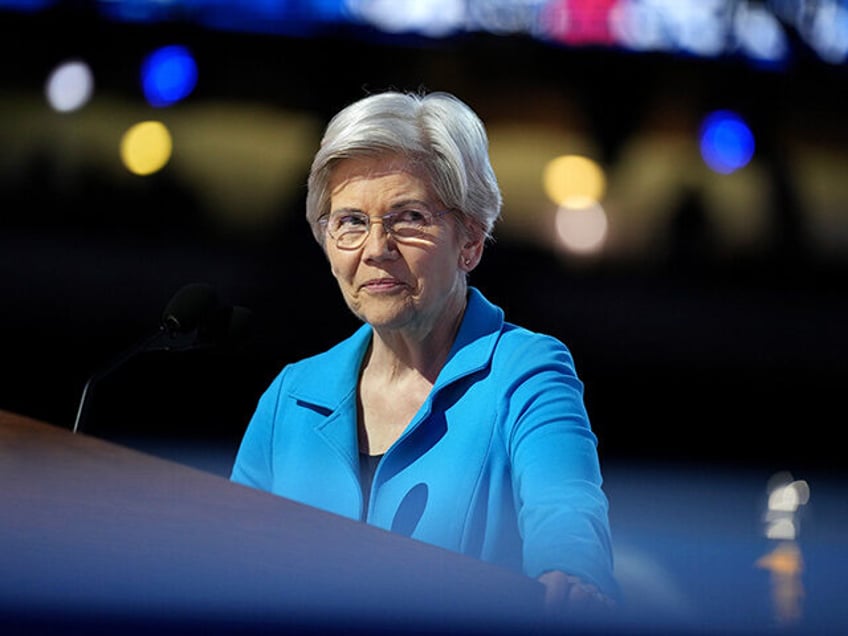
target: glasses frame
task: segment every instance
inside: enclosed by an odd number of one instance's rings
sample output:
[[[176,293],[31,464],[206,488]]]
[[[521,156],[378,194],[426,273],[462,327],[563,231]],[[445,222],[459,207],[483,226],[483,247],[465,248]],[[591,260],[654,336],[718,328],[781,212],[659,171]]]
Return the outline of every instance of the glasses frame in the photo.
[[[335,237],[329,229],[330,213],[325,214],[319,218],[317,222],[322,229],[325,235],[334,241],[337,248],[342,250],[353,251],[361,248],[366,242],[375,223],[382,225],[386,234],[396,241],[402,244],[412,244],[425,242],[432,237],[425,232],[421,237],[406,237],[395,234],[391,228],[391,223],[388,227],[384,221],[386,217],[391,218],[405,210],[395,210],[382,215],[371,215],[360,213],[367,221],[367,230],[361,234],[361,239],[352,245],[340,245],[340,237]],[[431,213],[425,206],[421,211],[425,211],[432,215],[434,222],[441,217],[457,211],[453,208],[448,208]]]

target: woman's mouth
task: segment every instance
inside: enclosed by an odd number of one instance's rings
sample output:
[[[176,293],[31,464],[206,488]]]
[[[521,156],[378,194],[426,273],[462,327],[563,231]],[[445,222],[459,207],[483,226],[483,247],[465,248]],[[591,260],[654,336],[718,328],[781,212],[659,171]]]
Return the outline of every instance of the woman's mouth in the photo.
[[[377,293],[393,291],[403,287],[403,283],[397,279],[391,278],[380,278],[378,279],[373,279],[365,282],[361,287],[368,292]]]

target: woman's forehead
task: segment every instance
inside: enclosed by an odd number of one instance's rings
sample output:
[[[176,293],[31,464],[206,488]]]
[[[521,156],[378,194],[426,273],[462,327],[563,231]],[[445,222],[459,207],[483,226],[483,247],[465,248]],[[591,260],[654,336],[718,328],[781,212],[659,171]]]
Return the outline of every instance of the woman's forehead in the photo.
[[[386,156],[349,158],[341,161],[334,167],[329,182],[331,195],[335,195],[349,186],[376,180],[395,180],[399,182],[406,182],[410,185],[420,185],[429,191],[429,184],[426,173],[419,164],[405,157],[393,155]]]

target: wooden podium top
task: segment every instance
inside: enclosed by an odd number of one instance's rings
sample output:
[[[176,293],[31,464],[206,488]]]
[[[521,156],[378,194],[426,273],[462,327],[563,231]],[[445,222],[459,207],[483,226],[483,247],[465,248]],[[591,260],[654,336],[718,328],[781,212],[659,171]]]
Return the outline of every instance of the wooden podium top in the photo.
[[[363,633],[388,632],[525,633],[541,619],[542,586],[529,578],[429,545],[233,483],[227,479],[31,419],[0,411],[0,624],[59,629],[68,625],[87,627],[111,623],[127,634],[127,628],[179,627],[181,633],[229,628],[238,633],[254,630]]]

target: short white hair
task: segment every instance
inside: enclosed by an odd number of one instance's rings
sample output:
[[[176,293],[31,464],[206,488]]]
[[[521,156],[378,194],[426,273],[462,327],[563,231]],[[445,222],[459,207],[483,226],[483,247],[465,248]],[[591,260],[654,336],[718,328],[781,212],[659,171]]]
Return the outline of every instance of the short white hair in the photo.
[[[328,124],[310,170],[306,203],[306,217],[317,240],[323,242],[318,220],[329,212],[330,201],[329,184],[334,166],[340,161],[351,158],[398,154],[409,157],[429,173],[434,191],[444,205],[470,220],[481,229],[486,238],[490,238],[495,224],[501,213],[502,197],[489,155],[489,143],[485,127],[476,113],[464,102],[447,92],[435,92],[424,94],[387,91],[362,98],[337,113]]]

